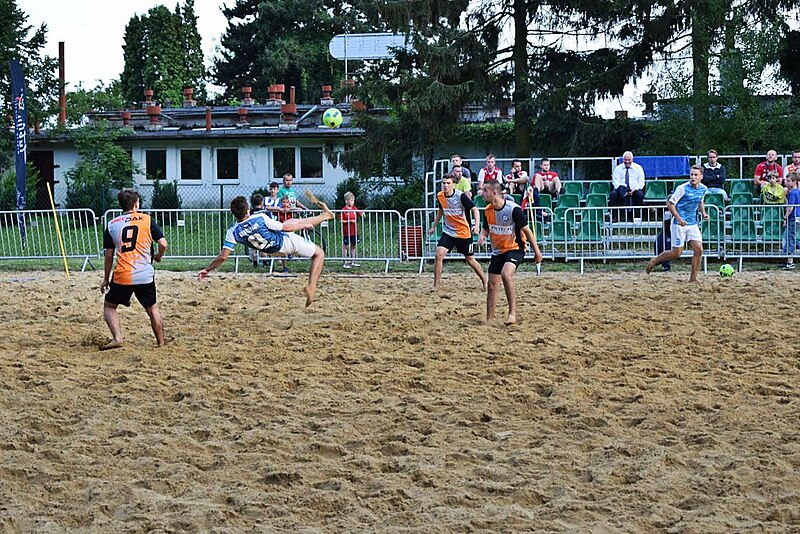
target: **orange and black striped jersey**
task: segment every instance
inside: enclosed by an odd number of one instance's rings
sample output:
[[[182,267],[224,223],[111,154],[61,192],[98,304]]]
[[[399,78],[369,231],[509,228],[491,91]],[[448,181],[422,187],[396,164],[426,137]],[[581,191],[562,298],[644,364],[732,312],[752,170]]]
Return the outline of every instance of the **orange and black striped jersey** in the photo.
[[[442,225],[443,232],[455,238],[471,238],[472,234],[465,214],[475,206],[471,199],[460,191],[455,191],[451,196],[447,197],[443,191],[437,192],[437,199],[444,214]]]
[[[522,230],[528,223],[525,215],[518,204],[506,199],[503,207],[497,210],[490,203],[485,209],[485,215],[482,228],[488,230],[492,248],[492,255],[498,255],[514,250],[526,251],[526,239]]]
[[[148,214],[137,212],[130,212],[117,217],[110,221],[104,233],[104,249],[115,249],[117,261],[112,278],[116,284],[125,285],[135,285],[152,283],[154,279],[154,268],[152,264],[152,249],[153,243],[158,241],[164,237],[163,232]]]

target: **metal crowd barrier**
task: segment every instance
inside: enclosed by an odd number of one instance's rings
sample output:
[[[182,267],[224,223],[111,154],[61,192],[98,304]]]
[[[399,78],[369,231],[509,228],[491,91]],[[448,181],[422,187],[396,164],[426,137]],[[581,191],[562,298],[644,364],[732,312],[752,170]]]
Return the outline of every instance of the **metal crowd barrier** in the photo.
[[[419,261],[419,273],[423,273],[425,260],[435,260],[437,244],[441,235],[441,223],[430,233],[438,209],[415,208],[406,211],[404,219],[405,223],[401,231],[401,256],[403,260],[412,260]],[[533,227],[531,221],[531,213],[534,214],[537,243],[545,259],[555,259],[556,243],[550,231],[549,221],[553,219],[553,211],[548,208],[530,208],[525,210],[529,221],[529,226]],[[473,236],[475,259],[489,259],[491,255],[491,248],[488,242],[479,247],[477,243],[477,236]],[[444,259],[459,259],[463,257],[454,249],[446,255]],[[526,253],[526,258],[533,259],[533,254],[531,250]],[[481,217],[485,208],[480,207]]]
[[[584,260],[604,260],[650,258],[654,256],[657,236],[663,230],[665,206],[643,206],[641,207],[609,207],[569,208],[557,214],[557,220],[553,222],[554,232],[563,243],[564,257],[565,261],[580,261],[580,273],[584,273]],[[724,257],[723,224],[722,213],[717,206],[706,206],[706,210],[710,217],[709,221],[700,221],[704,244],[703,267],[707,272],[707,256]],[[686,246],[683,256],[691,256],[692,250]]]
[[[219,253],[226,231],[236,221],[228,209],[178,209],[164,210],[142,209],[141,212],[151,215],[162,229],[169,244],[168,257],[181,259],[212,258]],[[359,241],[357,248],[358,261],[384,262],[384,271],[388,272],[390,261],[400,261],[400,213],[396,211],[362,210],[357,217],[356,225]],[[320,246],[325,250],[327,260],[344,261],[343,232],[340,210],[333,210],[336,218],[324,222],[312,231],[300,232]],[[230,257],[235,261],[235,269],[237,273],[240,260],[250,261],[248,254],[235,254]],[[291,214],[297,218],[310,217],[321,212],[299,210]],[[275,261],[288,258],[269,256],[258,261],[268,262],[270,273],[273,269]],[[108,210],[104,217],[104,225],[122,212],[118,210]]]
[[[55,219],[52,211],[45,210],[13,211],[0,211],[0,260],[5,259],[25,260],[30,259],[54,259],[62,257],[56,230],[56,217],[64,243],[64,252],[67,258],[80,258],[84,260],[82,267],[82,272],[101,248],[95,214],[89,209],[56,210]],[[19,212],[25,216],[26,240],[24,247],[21,240],[17,221]]]
[[[784,248],[784,216],[788,205],[783,205],[747,204],[749,205],[730,205],[725,208],[725,229],[726,239],[725,252],[727,257],[738,259],[740,272],[745,258],[758,259],[786,258],[789,254]],[[795,220],[795,240],[794,247],[796,251],[798,232],[800,228],[800,221]],[[799,207],[792,204],[793,208]]]

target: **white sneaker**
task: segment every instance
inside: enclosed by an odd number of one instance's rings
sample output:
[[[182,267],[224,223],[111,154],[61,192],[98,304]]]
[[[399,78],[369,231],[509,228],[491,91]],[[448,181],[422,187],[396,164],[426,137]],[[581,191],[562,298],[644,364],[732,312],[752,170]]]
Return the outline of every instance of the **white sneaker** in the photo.
[[[350,266],[353,267],[360,267],[361,265],[360,263],[356,262],[351,262]]]
[[[351,268],[351,264],[347,262],[344,262],[342,266],[345,269],[349,269]]]

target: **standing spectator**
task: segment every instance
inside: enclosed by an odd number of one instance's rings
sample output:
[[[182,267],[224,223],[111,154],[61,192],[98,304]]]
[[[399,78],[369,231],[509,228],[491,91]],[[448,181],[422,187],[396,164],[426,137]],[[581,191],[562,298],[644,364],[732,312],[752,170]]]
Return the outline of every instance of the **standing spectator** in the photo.
[[[784,217],[784,225],[786,228],[784,234],[784,244],[783,251],[788,257],[784,269],[795,269],[794,258],[795,251],[797,247],[796,232],[796,224],[798,215],[800,215],[800,189],[798,189],[798,174],[793,172],[787,174],[784,182],[789,191],[787,201],[787,205]]]
[[[281,198],[278,194],[279,189],[279,185],[276,181],[269,184],[270,196],[264,199],[264,205],[265,211],[270,218],[276,219],[281,209]]]
[[[727,202],[728,196],[724,189],[724,185],[726,180],[726,169],[718,161],[718,154],[716,150],[712,149],[708,151],[708,162],[703,165],[703,175],[702,184],[707,187],[709,193],[720,193]]]
[[[465,193],[469,199],[473,199],[472,190],[472,185],[470,179],[466,176],[462,175],[462,172],[466,169],[459,165],[454,165],[450,174],[452,175],[456,190]]]
[[[442,190],[436,194],[439,207],[433,223],[428,232],[430,236],[435,232],[439,222],[443,220],[442,233],[437,245],[434,269],[434,290],[440,285],[444,256],[455,247],[460,254],[464,255],[466,262],[480,278],[483,289],[486,290],[486,278],[479,263],[474,258],[472,235],[480,233],[479,222],[479,212],[472,200],[463,193],[454,189],[452,175],[446,174],[442,180]],[[471,231],[466,214],[471,212],[474,223]]]
[[[542,158],[540,163],[541,171],[536,173],[534,176],[534,185],[537,193],[542,192],[551,194],[554,198],[559,195],[561,190],[561,182],[559,176],[556,172],[551,170],[551,161],[547,158]],[[534,205],[539,206],[538,200]],[[538,193],[534,196],[538,197]]]
[[[480,170],[478,177],[478,194],[482,194],[484,183],[491,180],[499,182],[503,176],[502,170],[496,167],[496,157],[492,154],[488,154],[486,160],[486,166]]]
[[[290,172],[283,175],[283,185],[278,191],[277,196],[281,198],[281,205],[282,209],[279,218],[282,222],[288,219],[292,218],[291,212],[300,209],[308,211],[308,208],[298,200],[297,194],[292,186],[293,182],[293,176]]]
[[[462,167],[462,175],[466,178],[471,182],[472,178],[471,177],[471,173],[470,169],[463,165],[461,156],[457,154],[453,154],[451,157],[451,172],[456,167]]]
[[[139,212],[140,202],[138,193],[129,189],[123,189],[118,195],[119,204],[124,213],[110,221],[104,233],[104,277],[100,287],[101,293],[105,294],[103,314],[112,336],[111,340],[101,347],[101,351],[123,347],[123,339],[119,316],[117,309],[119,305],[130,306],[131,296],[135,294],[138,301],[149,317],[158,348],[165,344],[162,319],[157,303],[156,288],[154,280],[155,272],[152,261],[160,262],[168,246],[162,231],[150,216]],[[115,254],[118,259],[112,277],[111,272]],[[154,243],[158,245],[158,251],[152,255],[152,247]]]
[[[791,173],[795,173],[800,175],[800,150],[794,150],[792,153],[792,161],[784,170],[784,177]]]
[[[761,188],[768,183],[767,172],[776,172],[780,183],[782,184],[783,174],[783,169],[777,162],[777,152],[771,149],[767,153],[766,160],[757,165],[754,174],[754,191],[756,195],[761,195]]]
[[[633,161],[633,153],[627,150],[623,155],[623,163],[616,166],[612,173],[612,190],[609,199],[609,206],[639,206],[643,205],[644,196],[645,176],[643,168],[638,164]]]
[[[508,315],[505,325],[516,324],[516,294],[513,276],[519,266],[524,260],[526,241],[532,246],[536,264],[541,263],[542,255],[536,241],[536,235],[529,225],[526,216],[520,207],[503,196],[501,183],[493,181],[487,183],[483,190],[483,196],[487,204],[483,225],[478,242],[479,246],[483,245],[487,237],[491,240],[492,254],[488,271],[487,304],[486,320],[489,321],[495,318],[497,294],[501,279],[503,284],[508,304]]]
[[[658,263],[679,259],[687,242],[691,246],[693,253],[691,267],[690,282],[696,282],[703,251],[702,236],[697,217],[699,211],[705,221],[709,219],[704,207],[703,199],[707,191],[707,187],[702,184],[703,170],[702,165],[692,165],[690,172],[690,181],[679,185],[667,202],[667,206],[673,217],[671,228],[671,250],[663,252],[649,261],[646,267],[646,273],[650,273]]]
[[[355,205],[355,197],[353,193],[349,191],[344,194],[345,205],[342,209],[341,218],[343,241],[343,268],[348,269],[352,267],[360,267],[360,263],[357,262],[357,257],[356,246],[359,241],[359,237],[357,223],[357,218],[366,216],[364,212],[359,210]]]
[[[504,179],[507,189],[510,194],[524,194],[530,182],[530,178],[526,171],[522,170],[522,162],[518,159],[514,159],[512,162],[512,169],[511,173],[505,176]]]

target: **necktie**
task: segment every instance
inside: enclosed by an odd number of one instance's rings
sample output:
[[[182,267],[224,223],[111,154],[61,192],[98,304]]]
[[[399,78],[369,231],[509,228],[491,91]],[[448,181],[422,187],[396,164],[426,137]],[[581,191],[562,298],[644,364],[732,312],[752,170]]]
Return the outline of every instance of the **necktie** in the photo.
[[[627,189],[630,189],[630,183],[629,172],[630,168],[628,167],[626,167],[625,176],[625,184]]]

